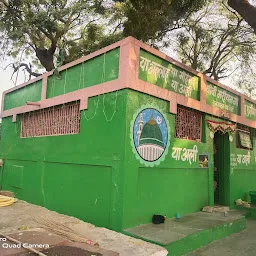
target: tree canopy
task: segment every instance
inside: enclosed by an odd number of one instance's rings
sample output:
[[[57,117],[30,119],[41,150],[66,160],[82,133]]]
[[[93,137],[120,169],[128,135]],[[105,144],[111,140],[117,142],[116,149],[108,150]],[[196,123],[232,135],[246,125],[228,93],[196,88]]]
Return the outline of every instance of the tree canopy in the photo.
[[[123,25],[124,29],[123,32],[125,36],[133,36],[138,39],[147,42],[150,40],[156,41],[160,41],[168,32],[178,28],[182,26],[183,22],[193,13],[203,7],[206,1],[207,0],[182,0],[184,1],[176,0],[157,0],[159,1],[151,0],[130,0],[128,1],[117,1],[118,3],[122,2],[124,7],[123,15],[125,18]]]
[[[176,47],[173,47],[179,54],[182,61],[193,68],[202,72],[217,80],[224,78],[228,76],[241,67],[250,67],[256,57],[256,36],[252,28],[239,16],[235,13],[232,12],[219,0],[210,2],[200,11],[195,14],[185,22],[183,30],[181,28],[174,39]]]
[[[50,71],[54,69],[54,56],[57,48],[65,47],[65,53],[64,64],[91,52],[120,39],[125,36],[131,35],[146,42],[153,41],[158,41],[169,31],[179,27],[181,23],[195,11],[201,8],[206,0],[198,0],[194,1],[188,0],[181,1],[177,0],[143,0],[139,1],[135,0],[116,1],[106,0],[60,0],[56,1],[42,0],[0,0],[0,32],[2,35],[1,45],[4,53],[15,58],[26,56],[31,58],[35,54],[32,65],[20,62],[12,67],[17,70],[21,65],[34,76],[39,75],[31,70],[33,65],[45,67],[46,71]]]
[[[201,71],[217,80],[227,76],[234,70],[241,69],[254,70],[248,68],[255,57],[255,38],[253,34],[256,32],[256,0],[227,0],[223,1],[199,0],[76,0],[0,0],[0,57],[11,56],[13,60],[12,66],[15,73],[22,67],[32,76],[38,76],[41,72],[53,70],[56,66],[55,61],[59,53],[64,53],[60,63],[65,64],[121,39],[127,36],[132,36],[154,47],[170,48],[178,53],[182,61],[196,69]],[[210,14],[208,8],[215,5]],[[226,8],[222,9],[225,3]]]
[[[106,10],[100,1],[94,0],[78,0],[74,1],[62,0],[51,1],[47,0],[0,0],[1,7],[0,14],[0,30],[2,34],[1,44],[4,49],[6,54],[17,57],[19,53],[24,51],[27,56],[31,55],[35,53],[37,58],[42,66],[48,71],[54,69],[53,57],[57,47],[64,43],[69,51],[67,55],[72,54],[72,47],[77,48],[77,44],[86,49],[90,47],[91,41],[95,44],[99,42],[102,35],[101,25],[98,21],[106,15]]]

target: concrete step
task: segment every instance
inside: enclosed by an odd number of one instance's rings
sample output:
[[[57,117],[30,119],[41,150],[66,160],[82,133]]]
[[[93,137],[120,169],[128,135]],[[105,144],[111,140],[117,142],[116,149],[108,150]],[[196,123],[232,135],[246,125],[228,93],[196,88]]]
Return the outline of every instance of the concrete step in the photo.
[[[241,231],[246,228],[246,219],[243,213],[237,210],[230,210],[226,217],[223,213],[215,212],[211,213],[199,212],[182,216],[180,220],[176,220],[175,218],[167,219],[164,224],[155,225],[151,223],[142,225],[124,230],[124,233],[133,237],[142,239],[148,242],[154,243],[168,249],[168,255],[176,256],[181,255],[206,245],[214,241]]]

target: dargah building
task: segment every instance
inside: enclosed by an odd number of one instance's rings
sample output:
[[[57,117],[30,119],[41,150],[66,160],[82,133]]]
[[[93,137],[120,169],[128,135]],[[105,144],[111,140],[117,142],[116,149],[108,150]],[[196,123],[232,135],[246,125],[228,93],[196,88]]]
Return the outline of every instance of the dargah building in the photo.
[[[0,169],[0,185],[2,190],[13,191],[18,198],[61,213],[77,217],[87,222],[121,232],[151,222],[153,214],[165,215],[169,218],[200,212],[204,206],[222,205],[236,208],[235,203],[237,199],[250,200],[249,191],[256,191],[256,101],[190,68],[131,37],[129,37],[59,68],[61,79],[58,79],[50,72],[4,92],[2,99],[2,136],[0,148],[0,156],[3,160],[3,165]],[[239,220],[237,230],[244,228],[244,220]]]

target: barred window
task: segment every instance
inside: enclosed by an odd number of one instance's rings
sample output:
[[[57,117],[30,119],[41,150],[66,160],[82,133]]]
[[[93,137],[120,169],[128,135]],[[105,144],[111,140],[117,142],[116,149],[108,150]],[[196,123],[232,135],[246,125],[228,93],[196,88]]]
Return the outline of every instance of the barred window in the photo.
[[[71,104],[65,104],[61,106],[44,109],[27,113],[21,116],[21,137],[25,138],[28,137],[51,136],[53,135],[76,134],[80,132],[80,116],[79,103],[73,103]]]
[[[190,140],[201,141],[202,135],[202,114],[199,112],[193,110],[189,110],[182,107],[178,107],[177,111],[176,120],[176,136],[177,138],[186,139]]]
[[[253,148],[252,145],[251,135],[250,128],[240,124],[237,125],[236,134],[236,140],[237,148],[246,149],[251,149]]]

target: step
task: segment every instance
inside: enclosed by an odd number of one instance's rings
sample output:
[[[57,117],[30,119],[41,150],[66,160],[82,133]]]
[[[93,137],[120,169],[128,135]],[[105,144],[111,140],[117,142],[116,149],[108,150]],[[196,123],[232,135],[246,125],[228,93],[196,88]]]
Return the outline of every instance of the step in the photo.
[[[175,218],[167,219],[164,224],[155,225],[151,223],[142,225],[124,230],[124,234],[137,238],[162,246],[168,250],[168,255],[179,256],[206,245],[214,241],[241,231],[246,228],[246,218],[239,210],[230,210],[226,216],[222,213],[215,212],[211,213],[199,212],[182,216],[180,220],[176,220]]]

